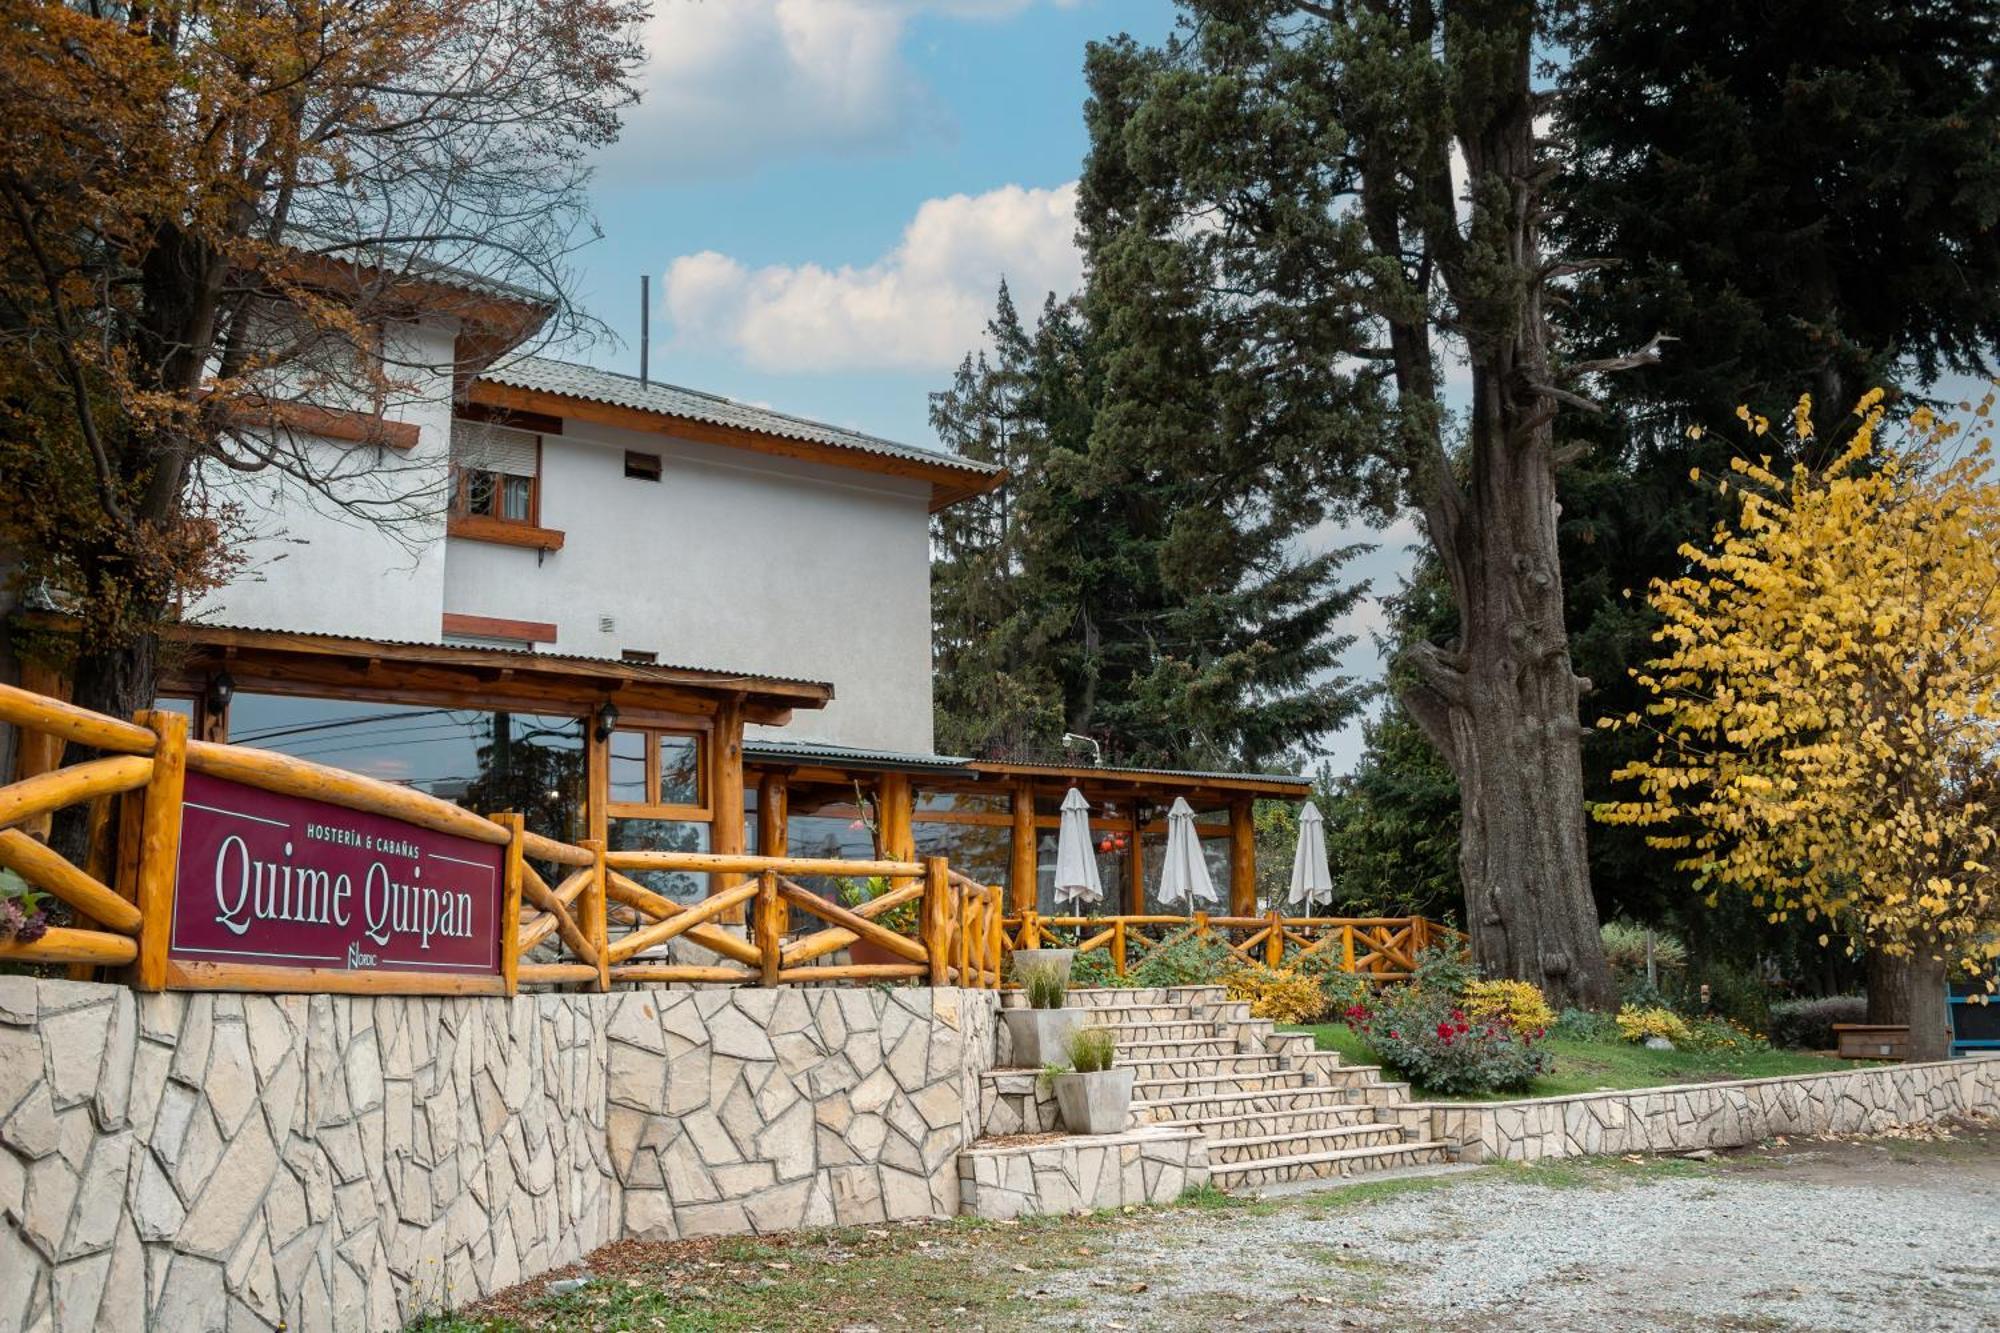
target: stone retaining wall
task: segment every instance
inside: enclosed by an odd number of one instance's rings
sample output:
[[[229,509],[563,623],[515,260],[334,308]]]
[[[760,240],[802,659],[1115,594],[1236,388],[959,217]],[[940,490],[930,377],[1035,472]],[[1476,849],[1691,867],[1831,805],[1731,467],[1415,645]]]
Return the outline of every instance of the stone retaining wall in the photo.
[[[609,1154],[623,1193],[623,1235],[651,1239],[954,1215],[960,1210],[956,1156],[979,1135],[979,1077],[992,1061],[997,1000],[992,992],[846,987],[627,992],[611,996]]]
[[[1153,1125],[1102,1136],[1067,1136],[1041,1143],[978,1146],[958,1155],[959,1186],[965,1215],[998,1220],[1030,1215],[1075,1213],[1134,1204],[1174,1202],[1186,1191],[1207,1185],[1210,1175],[1204,1135],[1193,1127]]]
[[[1619,1153],[1674,1152],[1743,1146],[1779,1134],[1801,1135],[1863,1132],[1938,1120],[1955,1113],[2000,1114],[2000,1057],[1886,1066],[1828,1073],[1488,1103],[1410,1103],[1393,1109],[1401,1123],[1456,1145],[1462,1162],[1519,1161]]]
[[[991,1063],[994,996],[976,992],[852,988],[544,994],[513,999],[135,993],[118,986],[0,977],[0,1330],[137,1329],[394,1329],[426,1310],[461,1305],[629,1234],[661,1236],[958,1212],[956,1151],[976,1136],[978,1074]]]

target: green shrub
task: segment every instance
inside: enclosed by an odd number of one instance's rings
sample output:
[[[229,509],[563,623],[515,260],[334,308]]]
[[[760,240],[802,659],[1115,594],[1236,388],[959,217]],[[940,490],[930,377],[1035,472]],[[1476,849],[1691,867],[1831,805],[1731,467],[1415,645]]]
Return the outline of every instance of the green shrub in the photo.
[[[1112,1028],[1100,1026],[1087,1026],[1074,1029],[1065,1037],[1065,1052],[1071,1070],[1078,1073],[1102,1072],[1111,1069],[1115,1061],[1116,1049],[1116,1038]]]
[[[1042,1010],[1061,1009],[1065,1003],[1068,986],[1066,971],[1061,965],[1051,962],[1042,962],[1026,969],[1018,978],[1031,1008]]]
[[[1292,969],[1315,979],[1325,994],[1325,1012],[1337,1015],[1358,1004],[1364,1004],[1372,998],[1374,986],[1368,978],[1341,970],[1340,957],[1325,950],[1295,958],[1291,964]]]
[[[1769,1035],[1772,1045],[1788,1049],[1831,1050],[1837,1044],[1833,1026],[1838,1023],[1866,1023],[1867,1000],[1858,994],[1783,1001],[1770,1005]]]
[[[1725,1054],[1744,1054],[1768,1051],[1771,1045],[1764,1037],[1729,1018],[1716,1016],[1706,1016],[1687,1020],[1689,1038],[1687,1048],[1703,1052]]]
[[[1070,972],[1070,982],[1073,987],[1091,987],[1124,986],[1132,984],[1129,978],[1121,978],[1116,975],[1110,953],[1105,949],[1099,949],[1077,954],[1073,960]]]
[[[1549,1035],[1572,1041],[1605,1043],[1622,1040],[1614,1018],[1610,1014],[1579,1008],[1565,1008],[1559,1016]]]
[[[1743,1026],[1761,1032],[1770,1028],[1770,996],[1772,982],[1758,971],[1718,960],[1710,960],[1693,965],[1667,989],[1675,1007],[1688,1014],[1713,1014],[1731,1019]],[[1709,988],[1708,1002],[1704,1008],[1700,989],[1705,983]]]
[[[1618,980],[1646,977],[1646,938],[1650,928],[1622,920],[1615,920],[1602,924],[1600,935],[1607,962]],[[1668,932],[1652,930],[1655,973],[1663,974],[1680,971],[1687,965],[1688,957],[1686,946],[1679,938]]]
[[[1415,958],[1411,988],[1444,994],[1456,999],[1463,996],[1469,986],[1479,979],[1479,971],[1464,951],[1457,947],[1448,945],[1436,945],[1419,951]]]
[[[1164,987],[1214,984],[1237,965],[1225,946],[1213,937],[1198,937],[1191,929],[1172,936],[1147,952],[1144,958],[1128,970],[1128,984],[1139,987]]]

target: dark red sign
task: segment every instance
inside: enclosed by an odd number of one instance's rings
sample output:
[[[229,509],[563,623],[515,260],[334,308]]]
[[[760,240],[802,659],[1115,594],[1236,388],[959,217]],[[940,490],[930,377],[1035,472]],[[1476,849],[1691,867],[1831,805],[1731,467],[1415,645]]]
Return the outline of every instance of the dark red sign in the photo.
[[[500,971],[498,918],[501,900],[503,848],[304,798],[276,794],[190,771],[186,785],[170,955],[185,961],[249,963],[282,967],[494,975]]]

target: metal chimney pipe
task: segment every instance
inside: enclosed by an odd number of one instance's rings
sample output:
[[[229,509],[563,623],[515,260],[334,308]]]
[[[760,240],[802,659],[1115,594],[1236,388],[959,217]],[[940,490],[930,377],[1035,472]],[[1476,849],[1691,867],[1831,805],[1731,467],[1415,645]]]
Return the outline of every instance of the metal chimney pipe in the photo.
[[[642,274],[641,285],[640,369],[639,376],[642,386],[649,383],[650,304],[650,274]]]

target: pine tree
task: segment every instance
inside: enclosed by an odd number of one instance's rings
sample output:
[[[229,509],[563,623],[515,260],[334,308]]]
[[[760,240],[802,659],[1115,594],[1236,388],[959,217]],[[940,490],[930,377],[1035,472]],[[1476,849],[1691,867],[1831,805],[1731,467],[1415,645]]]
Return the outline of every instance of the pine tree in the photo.
[[[1228,425],[1218,420],[1176,447],[1154,447],[1106,426],[1122,414],[1120,395],[1149,391],[1106,375],[1115,336],[1089,302],[1048,302],[1032,336],[1024,334],[1004,288],[992,326],[993,354],[966,359],[951,389],[933,399],[933,422],[950,447],[1009,468],[1009,482],[978,508],[941,514],[936,528],[933,602],[937,636],[939,745],[979,754],[1051,755],[1066,730],[1100,739],[1107,760],[1135,764],[1253,767],[1270,763],[1339,727],[1360,707],[1361,693],[1334,669],[1352,639],[1333,628],[1364,590],[1339,582],[1346,550],[1300,553],[1306,535],[1328,515],[1324,502],[1292,494],[1282,468],[1258,465],[1219,471],[1213,441]]]

